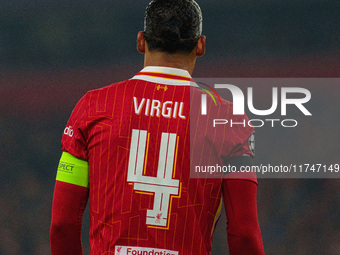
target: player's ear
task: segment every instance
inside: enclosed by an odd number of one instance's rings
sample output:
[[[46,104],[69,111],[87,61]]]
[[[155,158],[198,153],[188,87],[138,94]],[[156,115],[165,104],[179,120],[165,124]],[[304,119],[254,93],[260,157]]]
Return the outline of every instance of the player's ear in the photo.
[[[139,33],[138,31],[137,40],[137,49],[140,53],[144,54],[145,52],[146,42],[142,31],[140,31]]]
[[[199,57],[203,56],[205,54],[206,38],[205,36],[201,36],[198,41],[196,49],[196,56]]]

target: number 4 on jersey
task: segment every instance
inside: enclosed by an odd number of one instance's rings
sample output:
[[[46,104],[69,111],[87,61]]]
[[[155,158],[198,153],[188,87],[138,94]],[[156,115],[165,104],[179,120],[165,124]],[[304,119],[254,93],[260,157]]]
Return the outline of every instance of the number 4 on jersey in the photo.
[[[171,195],[176,196],[179,194],[179,180],[173,178],[175,151],[177,135],[172,133],[162,133],[159,155],[157,177],[147,176],[143,175],[145,159],[145,153],[147,142],[147,131],[133,129],[132,133],[129,160],[127,181],[134,183],[134,190],[154,193],[154,202],[152,210],[147,210],[146,221],[146,225],[153,226],[166,227],[168,223],[170,213],[169,212],[169,207]]]

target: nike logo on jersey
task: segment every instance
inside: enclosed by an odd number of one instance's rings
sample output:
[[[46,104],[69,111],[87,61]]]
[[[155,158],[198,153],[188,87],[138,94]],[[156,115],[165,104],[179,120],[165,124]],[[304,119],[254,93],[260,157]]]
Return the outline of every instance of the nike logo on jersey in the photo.
[[[143,98],[140,100],[135,97],[134,98],[134,106],[135,114],[139,115],[144,113],[145,116],[157,117],[172,118],[176,119],[178,117],[182,119],[186,119],[186,116],[183,115],[184,102],[177,102],[167,101],[163,103],[161,101],[154,99],[149,99]]]

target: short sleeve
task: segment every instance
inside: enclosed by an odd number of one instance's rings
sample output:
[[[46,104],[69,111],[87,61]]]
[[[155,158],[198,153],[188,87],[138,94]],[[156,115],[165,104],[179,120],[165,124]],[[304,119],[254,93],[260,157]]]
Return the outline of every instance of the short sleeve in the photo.
[[[88,138],[87,125],[88,109],[87,111],[88,105],[88,98],[87,94],[82,98],[81,98],[75,107],[73,111],[63,132],[61,145],[62,151],[67,152],[76,157],[84,160],[88,160],[88,149],[87,142]]]
[[[255,156],[255,135],[254,126],[249,125],[249,121],[248,116],[244,115],[236,118],[234,115],[233,122],[230,123],[231,126],[228,132],[231,134],[227,136],[227,140],[223,142],[227,145],[225,145],[225,150],[222,150],[221,156],[224,164],[229,166],[233,166],[236,171],[232,171],[225,175],[223,179],[241,179],[251,181],[257,183],[256,173],[252,171],[244,171],[246,166],[252,166],[253,162],[252,160]]]
[[[236,116],[234,115],[229,119],[228,128],[223,131],[226,133],[220,136],[225,138],[220,141],[220,157],[222,157],[224,161],[229,160],[236,157],[247,156],[254,158],[255,154],[255,136],[254,127],[250,125],[248,117],[246,115]]]

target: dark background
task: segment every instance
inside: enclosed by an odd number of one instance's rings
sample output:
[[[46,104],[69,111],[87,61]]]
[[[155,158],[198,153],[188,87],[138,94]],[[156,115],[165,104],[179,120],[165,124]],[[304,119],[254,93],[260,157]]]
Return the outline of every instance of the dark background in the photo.
[[[61,134],[74,105],[87,90],[104,86],[131,77],[143,67],[143,56],[136,51],[136,33],[143,28],[143,14],[148,1],[91,1],[13,0],[1,0],[0,5],[0,236],[0,255],[15,254],[49,254],[49,231],[52,197],[57,165],[61,154],[60,147]],[[207,37],[207,51],[205,57],[198,60],[194,77],[281,77],[340,77],[340,1],[314,0],[264,0],[256,1],[238,0],[224,1],[220,0],[206,1],[200,0],[200,4],[204,15],[204,33]],[[259,179],[258,194],[258,211],[266,254],[340,254],[340,209],[339,179]],[[321,122],[313,118],[313,125],[307,121],[296,136],[282,135],[281,130],[258,130],[257,135],[257,156],[263,161],[278,162],[284,157],[286,163],[296,159],[305,164],[304,157],[310,150],[328,163],[339,163],[339,99],[340,86],[328,87],[326,94],[321,86],[313,95],[312,109],[326,118]],[[225,218],[221,218],[215,234],[213,254],[226,254]],[[85,218],[84,237],[85,254],[89,254],[87,217]],[[324,141],[323,134],[328,134],[329,141]]]

